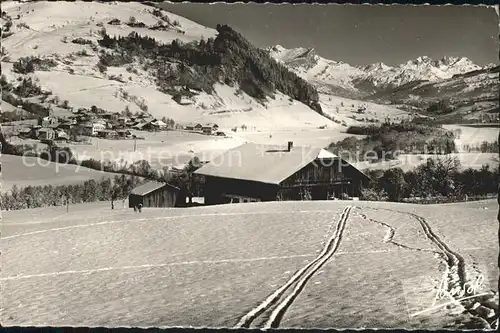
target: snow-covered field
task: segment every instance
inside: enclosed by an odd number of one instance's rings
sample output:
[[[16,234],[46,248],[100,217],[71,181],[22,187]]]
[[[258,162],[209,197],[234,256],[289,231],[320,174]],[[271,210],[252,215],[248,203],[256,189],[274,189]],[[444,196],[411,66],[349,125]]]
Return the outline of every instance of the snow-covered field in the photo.
[[[409,118],[409,112],[397,108],[393,106],[361,101],[327,94],[320,94],[320,102],[325,113],[337,120],[345,121],[348,126],[365,124],[371,121],[377,121],[382,123],[387,119],[391,119],[391,121],[399,121]],[[366,108],[363,114],[358,113],[358,108]]]
[[[254,131],[250,130],[246,131],[241,131],[230,134],[234,137],[238,137],[242,140],[246,140],[260,144],[269,144],[284,145],[289,141],[293,141],[295,146],[304,146],[327,147],[330,143],[339,141],[352,135],[347,133],[343,130],[328,128],[322,129],[282,129],[262,131]],[[364,136],[355,136],[361,138]]]
[[[99,182],[101,179],[114,178],[116,174],[94,170],[74,165],[60,164],[33,157],[25,157],[9,155],[2,155],[1,159],[2,165],[1,191],[9,191],[15,184],[17,187],[34,186],[42,186],[50,184],[54,186],[61,185],[81,184],[85,181],[93,179]]]
[[[196,156],[203,160],[210,160],[219,154],[245,142],[238,137],[219,137],[181,131],[150,132],[138,131],[132,131],[136,136],[144,138],[144,140],[123,140],[115,140],[92,138],[89,145],[61,144],[61,146],[69,146],[79,160],[83,160],[91,158],[106,161],[112,160],[117,161],[123,160],[129,164],[141,160],[147,160],[154,167],[160,169],[167,166],[177,166],[187,163],[192,157]]]
[[[499,131],[499,127],[487,127],[483,126],[479,127],[475,127],[463,125],[442,125],[447,130],[453,131],[458,130],[460,131],[460,135],[455,141],[456,146],[459,151],[463,150],[464,145],[474,146],[478,146],[485,142],[491,143],[498,139]]]
[[[67,214],[64,207],[56,207],[3,213],[1,251],[2,249],[3,325],[145,326],[250,327],[304,327],[456,328],[483,322],[479,317],[494,305],[492,296],[498,283],[496,201],[490,200],[456,204],[422,206],[418,205],[351,201],[258,203],[182,209],[144,209],[141,214],[122,208],[111,210],[109,202],[71,206]],[[446,306],[437,307],[450,299],[439,299],[431,310],[442,276],[464,282],[482,275],[484,280],[475,293],[491,293],[477,298],[482,306],[468,312],[453,302]],[[261,308],[263,315],[253,316]]]

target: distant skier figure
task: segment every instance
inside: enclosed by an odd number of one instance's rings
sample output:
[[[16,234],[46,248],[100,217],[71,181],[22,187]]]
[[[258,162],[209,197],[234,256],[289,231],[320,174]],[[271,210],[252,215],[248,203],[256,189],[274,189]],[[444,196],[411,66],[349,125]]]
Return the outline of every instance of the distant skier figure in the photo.
[[[141,213],[142,207],[143,206],[141,202],[138,206],[138,210],[140,214]]]
[[[114,210],[114,202],[115,201],[111,200],[111,209]]]

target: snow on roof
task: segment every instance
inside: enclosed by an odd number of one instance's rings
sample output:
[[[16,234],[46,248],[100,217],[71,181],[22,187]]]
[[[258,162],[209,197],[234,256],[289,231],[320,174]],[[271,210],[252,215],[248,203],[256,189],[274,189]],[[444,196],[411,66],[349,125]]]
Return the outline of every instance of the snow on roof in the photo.
[[[167,186],[174,189],[178,190],[180,189],[176,187],[167,183],[158,182],[154,181],[149,181],[135,188],[131,191],[131,194],[138,195],[145,195],[152,192],[165,186]]]
[[[157,120],[152,123],[155,125],[160,126],[164,126],[168,125],[164,122],[160,120]]]
[[[245,144],[227,151],[199,169],[194,173],[202,175],[225,178],[239,179],[272,184],[278,184],[311,162],[318,158],[340,158],[322,148],[310,147],[293,147],[291,151],[287,151],[287,146],[263,145],[252,143],[245,143]]]
[[[44,128],[40,128],[40,130],[38,131],[43,132],[55,131],[51,128],[46,127]]]

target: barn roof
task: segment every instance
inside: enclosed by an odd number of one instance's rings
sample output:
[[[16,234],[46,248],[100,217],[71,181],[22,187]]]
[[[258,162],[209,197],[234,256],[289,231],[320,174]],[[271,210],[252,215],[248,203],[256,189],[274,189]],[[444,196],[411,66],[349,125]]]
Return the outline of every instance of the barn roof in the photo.
[[[149,181],[135,188],[131,191],[131,194],[140,195],[145,195],[163,187],[166,186],[170,187],[174,189],[179,190],[180,189],[176,187],[167,183],[158,182],[154,181]]]
[[[339,159],[338,156],[322,148],[310,147],[293,147],[288,153],[287,146],[265,145],[250,143],[245,144],[227,151],[199,169],[194,173],[202,175],[225,178],[238,179],[273,184],[278,184],[313,161],[318,158],[325,159]]]

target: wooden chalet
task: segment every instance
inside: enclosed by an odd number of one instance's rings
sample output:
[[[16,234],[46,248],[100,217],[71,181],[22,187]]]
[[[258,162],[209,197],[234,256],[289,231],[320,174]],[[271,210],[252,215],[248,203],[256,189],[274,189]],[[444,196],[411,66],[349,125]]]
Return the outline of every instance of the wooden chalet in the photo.
[[[69,139],[69,135],[63,130],[59,129],[55,131],[56,140],[61,140],[68,141]]]
[[[120,126],[126,126],[130,121],[131,120],[127,117],[122,116],[118,118],[117,121]]]
[[[39,132],[42,127],[40,125],[36,125],[31,127],[31,131],[29,135],[29,138],[34,139],[38,139],[39,135]]]
[[[129,196],[129,208],[138,207],[141,203],[143,207],[181,207],[186,205],[186,197],[180,189],[170,184],[152,181],[150,181],[133,189]]]
[[[210,135],[214,134],[213,133],[213,127],[208,125],[209,126],[203,126],[202,129],[203,134]]]
[[[144,130],[148,131],[149,130],[153,130],[154,128],[154,124],[153,126],[152,121],[147,121],[141,120],[136,124],[131,127],[136,130]]]
[[[45,128],[40,128],[38,131],[38,138],[39,140],[48,141],[55,139],[55,131],[51,128],[43,127]]]
[[[286,146],[282,147],[247,143],[226,152],[207,164],[198,169],[194,174],[204,176],[204,187],[205,205],[238,202],[288,200],[325,200],[334,198],[351,197],[358,197],[362,186],[367,186],[370,178],[350,164],[332,153],[322,148],[304,147],[293,147],[293,143],[289,142]]]
[[[118,121],[119,117],[120,119],[120,114],[116,112],[114,113],[110,112],[106,112],[100,115],[103,119],[111,121]]]
[[[101,129],[97,131],[97,137],[109,139],[109,138],[113,138],[118,136],[117,132],[113,130],[107,129]]]
[[[58,128],[63,130],[68,131],[72,130],[77,125],[71,121],[64,121],[59,124]]]
[[[212,128],[212,131],[216,131],[220,128],[219,127],[217,124],[213,123],[210,123],[203,126],[204,127],[208,127]]]
[[[132,134],[129,130],[125,129],[120,129],[116,130],[117,135],[122,138],[130,137]]]
[[[190,123],[185,126],[184,129],[188,131],[202,131],[203,127],[203,125],[199,123]]]
[[[49,127],[54,125],[58,123],[58,119],[56,117],[50,116],[46,116],[48,117],[39,118],[38,126],[39,125],[41,125],[43,127]]]
[[[19,130],[18,135],[21,138],[29,138],[31,134],[32,130],[31,128],[23,128]]]
[[[160,130],[164,130],[167,129],[167,124],[164,122],[160,120],[156,120],[151,123],[154,129]]]

